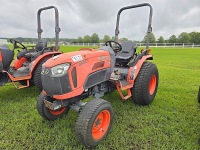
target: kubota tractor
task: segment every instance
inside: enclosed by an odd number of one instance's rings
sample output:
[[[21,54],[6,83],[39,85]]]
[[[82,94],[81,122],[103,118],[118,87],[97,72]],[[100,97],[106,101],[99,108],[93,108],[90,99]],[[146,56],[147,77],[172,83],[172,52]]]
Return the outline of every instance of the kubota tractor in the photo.
[[[56,55],[61,54],[61,53],[58,49],[58,42],[59,34],[60,30],[59,25],[58,11],[56,7],[52,6],[48,6],[50,7],[45,7],[38,10],[37,16],[38,24],[38,41],[35,47],[27,47],[20,42],[17,41],[12,39],[10,41],[13,45],[13,47],[12,51],[7,45],[0,46],[0,87],[9,81],[13,82],[16,87],[19,88],[24,88],[29,86],[34,85],[40,89],[38,90],[42,90],[41,76],[42,64],[48,59]],[[41,22],[40,15],[43,10],[53,9],[52,8],[55,10],[55,32],[56,36],[55,43],[55,47],[47,47],[47,42],[45,39],[41,39],[41,35],[42,31],[41,26]],[[14,56],[14,51],[18,49],[17,57],[15,61],[13,62],[13,66],[10,66],[13,60]]]
[[[54,120],[62,116],[72,109],[79,113],[75,126],[75,130],[78,138],[84,145],[92,147],[98,145],[101,140],[104,139],[110,130],[113,118],[113,108],[109,102],[100,98],[106,93],[110,92],[116,89],[120,95],[123,101],[131,98],[134,103],[141,105],[148,105],[153,101],[157,91],[159,74],[156,65],[146,60],[153,60],[153,56],[149,52],[149,34],[151,33],[152,9],[151,5],[147,3],[134,5],[121,8],[118,13],[115,34],[116,41],[107,41],[104,46],[99,48],[98,50],[85,48],[75,52],[70,52],[58,55],[48,60],[43,65],[41,74],[43,89],[37,100],[37,110],[42,117],[48,120]],[[119,21],[121,12],[125,10],[144,6],[148,6],[150,10],[148,29],[147,33],[148,33],[146,49],[136,54],[136,43],[129,41],[124,42],[120,44],[117,42],[119,31]],[[86,103],[80,101],[90,96],[94,96],[94,99]],[[127,96],[123,94],[127,92]]]

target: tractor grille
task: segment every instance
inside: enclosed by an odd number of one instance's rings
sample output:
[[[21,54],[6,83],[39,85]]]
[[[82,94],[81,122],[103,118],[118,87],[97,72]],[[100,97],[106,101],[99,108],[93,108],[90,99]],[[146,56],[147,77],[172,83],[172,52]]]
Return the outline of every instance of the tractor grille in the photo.
[[[71,87],[69,83],[68,75],[66,74],[62,76],[56,77],[52,77],[50,72],[49,70],[48,74],[41,74],[42,84],[44,90],[47,94],[48,96],[59,95],[65,94],[69,92],[71,92]]]

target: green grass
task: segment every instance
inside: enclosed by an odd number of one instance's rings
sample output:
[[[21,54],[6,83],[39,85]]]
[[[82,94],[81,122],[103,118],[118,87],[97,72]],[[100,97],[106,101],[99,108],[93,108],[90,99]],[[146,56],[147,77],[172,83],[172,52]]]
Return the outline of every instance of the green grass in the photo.
[[[96,49],[98,47],[96,46],[89,47],[87,46],[60,46],[60,50],[64,51],[62,52],[67,52],[76,51],[82,48],[92,48]]]
[[[158,48],[154,48],[152,51],[154,58],[153,62],[157,65],[160,77],[158,91],[154,101],[150,106],[139,106],[135,104],[130,100],[122,102],[117,92],[115,91],[104,96],[104,99],[109,100],[113,107],[115,112],[113,125],[110,133],[105,140],[101,142],[99,146],[96,147],[97,150],[118,150],[122,149],[126,150],[131,149],[168,149],[187,149],[191,150],[195,149],[199,149],[200,127],[200,122],[199,118],[200,114],[200,106],[197,102],[198,87],[200,84],[200,49],[190,49],[182,48],[178,49]],[[10,83],[0,88],[0,113],[1,118],[0,123],[0,149],[64,149],[68,150],[73,149],[88,149],[80,144],[75,135],[75,131],[74,127],[77,116],[77,112],[71,111],[64,118],[51,122],[44,120],[38,113],[36,109],[36,99],[40,92],[34,87],[18,90]],[[65,52],[79,49],[81,47],[61,47]]]

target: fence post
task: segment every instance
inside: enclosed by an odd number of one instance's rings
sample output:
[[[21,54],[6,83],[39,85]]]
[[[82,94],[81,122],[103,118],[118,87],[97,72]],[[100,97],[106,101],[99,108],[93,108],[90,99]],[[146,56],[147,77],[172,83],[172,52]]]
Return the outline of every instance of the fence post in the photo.
[[[192,48],[194,48],[194,44],[193,42]]]
[[[183,49],[184,47],[184,42],[183,44]]]

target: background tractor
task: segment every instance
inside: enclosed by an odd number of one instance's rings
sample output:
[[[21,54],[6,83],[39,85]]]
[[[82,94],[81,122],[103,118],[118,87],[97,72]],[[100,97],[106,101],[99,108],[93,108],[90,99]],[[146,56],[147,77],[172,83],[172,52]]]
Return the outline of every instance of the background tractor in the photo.
[[[76,134],[78,138],[84,145],[92,147],[98,145],[100,141],[106,137],[111,127],[113,116],[113,109],[111,105],[108,101],[101,99],[103,95],[116,89],[121,97],[123,101],[131,98],[134,103],[141,105],[148,105],[153,101],[157,91],[159,75],[156,65],[146,60],[153,60],[153,56],[149,52],[149,35],[152,30],[151,26],[152,18],[152,8],[150,4],[145,3],[141,4],[124,7],[120,9],[117,15],[117,20],[115,34],[115,41],[107,41],[104,46],[97,49],[99,50],[87,48],[80,49],[79,51],[62,54],[53,57],[43,64],[41,75],[42,80],[43,90],[39,96],[37,102],[37,110],[42,117],[48,120],[54,120],[62,116],[72,109],[79,113],[75,128]],[[134,8],[142,7],[147,5],[150,9],[146,48],[137,54],[136,49],[137,48],[136,43],[129,41],[118,43],[119,25],[120,15],[122,11]],[[90,96],[94,96],[95,98],[86,103],[81,101]]]
[[[47,60],[53,56],[57,55],[62,53],[58,50],[58,42],[60,29],[59,26],[59,17],[58,10],[57,8],[53,6],[48,6],[50,7],[45,7],[38,10],[37,16],[38,26],[38,41],[35,47],[28,47],[22,44],[22,43],[12,39],[10,41],[13,45],[13,47],[12,51],[7,45],[0,46],[0,87],[9,81],[13,82],[16,87],[19,88],[23,88],[28,87],[32,85],[35,85],[41,92],[42,88],[41,78],[42,64]],[[47,42],[45,39],[41,39],[41,34],[43,31],[41,28],[41,17],[40,19],[41,12],[49,9],[54,9],[55,11],[55,47],[47,47]],[[18,50],[17,56],[14,61],[12,66],[9,65],[11,65],[14,58],[14,52],[17,48]]]

